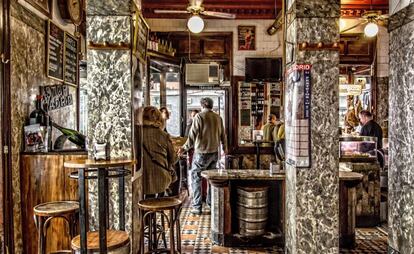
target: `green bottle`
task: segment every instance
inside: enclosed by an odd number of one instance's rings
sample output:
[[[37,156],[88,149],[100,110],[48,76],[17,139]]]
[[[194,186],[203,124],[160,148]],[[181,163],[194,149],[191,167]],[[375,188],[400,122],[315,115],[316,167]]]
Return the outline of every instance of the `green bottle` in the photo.
[[[56,124],[55,122],[52,122],[52,126],[61,131],[63,135],[73,143],[83,149],[87,148],[86,147],[86,137],[82,134],[75,130],[69,129],[70,128],[65,128]],[[55,146],[56,148],[56,143]]]

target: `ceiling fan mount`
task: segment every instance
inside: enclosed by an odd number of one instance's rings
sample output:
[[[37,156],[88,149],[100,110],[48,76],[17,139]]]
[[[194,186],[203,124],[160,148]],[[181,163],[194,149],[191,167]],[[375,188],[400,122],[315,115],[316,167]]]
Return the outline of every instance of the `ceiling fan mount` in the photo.
[[[177,10],[159,9],[154,10],[154,13],[159,14],[184,14],[199,15],[210,16],[220,18],[231,19],[235,19],[236,15],[231,13],[221,12],[211,11],[205,10],[204,6],[202,4],[203,0],[189,0],[189,4],[186,9]]]

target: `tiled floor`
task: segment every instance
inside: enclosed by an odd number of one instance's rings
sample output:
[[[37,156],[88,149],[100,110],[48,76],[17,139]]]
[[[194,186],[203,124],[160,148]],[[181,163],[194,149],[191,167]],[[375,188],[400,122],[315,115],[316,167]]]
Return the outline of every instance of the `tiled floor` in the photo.
[[[227,248],[213,245],[210,239],[210,215],[204,212],[201,216],[193,215],[190,213],[188,208],[183,208],[181,215],[182,237],[182,254],[208,254],[212,253],[245,254],[284,253],[282,249],[276,247],[272,249],[247,249]],[[345,254],[352,253],[386,253],[387,243],[387,236],[385,232],[377,228],[370,228],[368,229],[357,229],[356,235],[357,241],[357,247],[353,250],[342,250],[339,252]]]

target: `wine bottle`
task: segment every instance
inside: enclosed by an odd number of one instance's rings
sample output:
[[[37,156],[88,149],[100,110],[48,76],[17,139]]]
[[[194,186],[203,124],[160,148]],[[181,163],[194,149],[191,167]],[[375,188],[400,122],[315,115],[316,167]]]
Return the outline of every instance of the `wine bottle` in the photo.
[[[58,125],[54,122],[52,122],[53,127],[54,127],[60,131],[61,131],[63,135],[67,137],[71,142],[83,149],[87,148],[86,147],[86,137],[80,133],[78,131],[63,127]]]
[[[44,98],[40,95],[37,95],[36,97],[35,106],[35,110],[32,111],[29,116],[29,123],[30,125],[35,124],[39,124],[42,126],[47,126],[47,122],[46,115],[45,111],[42,108],[42,98]]]

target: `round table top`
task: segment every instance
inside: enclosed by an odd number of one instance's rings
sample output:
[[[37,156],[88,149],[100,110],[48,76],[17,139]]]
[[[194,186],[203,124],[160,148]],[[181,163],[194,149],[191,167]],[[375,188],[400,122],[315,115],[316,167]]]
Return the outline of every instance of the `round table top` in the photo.
[[[161,198],[155,198],[142,200],[138,202],[138,206],[141,208],[148,210],[162,210],[171,209],[181,205],[182,201],[177,198],[173,197],[163,197]]]
[[[33,208],[34,212],[35,215],[40,216],[53,216],[77,212],[79,209],[79,203],[75,201],[56,201],[52,202],[42,203],[37,205]]]
[[[130,241],[129,238],[128,233],[124,231],[108,230],[107,231],[107,247],[108,251],[117,249],[118,248],[126,246]],[[95,231],[91,232],[87,232],[87,249],[90,251],[99,251],[99,231]],[[80,235],[77,235],[76,237],[72,239],[71,246],[72,244],[72,249],[76,250],[80,250]]]
[[[125,159],[120,159],[102,160],[78,159],[80,160],[65,161],[64,163],[64,167],[69,168],[109,168],[114,167],[129,166],[133,166],[136,162],[135,160]]]

